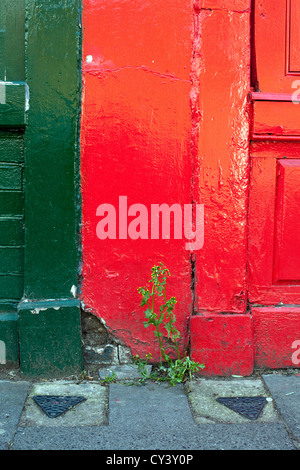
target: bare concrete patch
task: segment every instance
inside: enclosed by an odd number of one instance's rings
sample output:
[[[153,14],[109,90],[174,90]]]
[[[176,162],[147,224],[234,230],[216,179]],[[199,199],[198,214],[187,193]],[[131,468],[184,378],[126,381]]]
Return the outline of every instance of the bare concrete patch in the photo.
[[[108,393],[106,387],[96,383],[91,382],[85,383],[73,383],[66,381],[54,381],[56,382],[35,383],[25,403],[25,406],[20,421],[20,426],[46,426],[50,427],[63,426],[92,426],[107,425],[107,413]],[[63,415],[56,418],[49,418],[39,407],[34,401],[32,397],[36,395],[67,396],[83,396],[87,400],[70,409]]]
[[[211,423],[243,423],[250,422],[248,419],[229,409],[217,401],[217,398],[224,397],[248,397],[261,396],[266,397],[267,402],[260,416],[254,422],[275,422],[280,420],[274,407],[273,401],[260,379],[242,379],[234,380],[222,379],[218,380],[202,379],[203,380],[193,381],[188,385],[188,397],[190,405],[196,424]]]
[[[99,373],[100,379],[107,379],[112,378],[116,380],[128,380],[141,379],[142,375],[137,366],[132,364],[130,365],[124,365],[112,366],[105,368],[99,369]],[[145,368],[148,375],[150,375],[153,366],[146,365]]]
[[[88,311],[81,310],[82,337],[83,355],[85,369],[89,371],[98,367],[104,367],[109,365],[132,364],[132,356],[131,349],[120,342],[120,340],[112,335],[109,331],[104,320]]]

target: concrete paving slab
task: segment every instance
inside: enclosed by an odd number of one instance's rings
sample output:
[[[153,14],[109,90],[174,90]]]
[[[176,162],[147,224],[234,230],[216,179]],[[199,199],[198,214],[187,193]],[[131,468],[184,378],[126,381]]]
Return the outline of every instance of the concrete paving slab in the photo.
[[[300,442],[300,375],[289,376],[278,374],[269,374],[263,375],[263,379],[274,399],[277,407],[284,421],[295,438]]]
[[[52,381],[33,385],[29,397],[25,400],[29,384],[23,390],[18,382],[8,383],[2,390],[2,408],[4,412],[3,404],[11,404],[17,412],[9,437],[9,449],[19,450],[148,450],[156,452],[160,450],[173,451],[206,450],[291,450],[295,448],[283,422],[255,422],[231,424],[195,424],[185,392],[185,387],[181,384],[172,387],[167,384],[148,383],[145,385],[111,384],[107,387],[94,382],[80,383],[65,381]],[[32,401],[33,394],[85,395],[87,400],[61,417],[53,419],[46,417]],[[97,425],[99,417],[107,406],[107,391],[109,387],[109,417],[107,425]],[[79,409],[89,403],[91,407],[80,414]],[[24,410],[18,425],[18,418],[25,402]],[[94,425],[87,425],[90,421]]]
[[[13,438],[19,422],[20,417],[27,395],[31,383],[24,381],[13,383],[9,381],[0,381],[0,449],[6,449],[9,443]]]
[[[188,387],[188,397],[194,418],[197,424],[222,423],[249,423],[249,419],[229,409],[217,401],[217,398],[224,397],[244,397],[261,396],[266,397],[267,401],[265,406],[261,414],[254,422],[275,422],[280,420],[275,408],[272,398],[265,388],[261,379],[246,379],[240,378],[238,379],[216,379],[218,380],[204,379],[191,382]]]
[[[135,385],[127,386],[123,384],[110,384],[109,389],[109,424],[121,427],[126,427],[127,423],[131,423],[135,428],[140,427],[144,429],[155,429],[169,427],[175,427],[178,429],[183,426],[188,425],[194,425],[194,421],[189,406],[185,393],[183,384],[176,384],[174,387],[167,384],[148,383],[144,385]]]
[[[42,427],[29,427],[19,428],[14,440],[12,450],[99,450],[118,451],[153,450],[154,455],[158,451],[175,452],[178,456],[178,451],[217,450],[295,450],[293,444],[286,431],[285,426],[281,423],[261,423],[233,424],[206,424],[181,427],[177,429],[173,427],[169,428],[165,427],[163,433],[161,427],[150,429],[135,428],[133,422],[128,422],[126,427],[113,426],[73,427],[60,427],[56,428]],[[195,455],[193,463],[201,464],[203,457]],[[98,463],[102,463],[101,454],[99,454]]]
[[[97,426],[107,424],[107,404],[108,392],[106,387],[100,384],[92,382],[84,383],[75,383],[68,381],[56,381],[52,382],[38,383],[34,384],[26,401],[24,409],[21,416],[20,423],[21,426],[41,426],[48,427]],[[68,410],[65,414],[56,418],[49,418],[39,407],[34,401],[32,397],[36,395],[74,396],[82,396],[86,398],[85,401]]]

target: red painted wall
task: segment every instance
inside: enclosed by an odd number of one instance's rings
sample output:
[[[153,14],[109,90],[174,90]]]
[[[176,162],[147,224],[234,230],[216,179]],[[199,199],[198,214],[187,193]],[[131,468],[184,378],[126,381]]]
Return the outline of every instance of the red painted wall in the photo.
[[[82,239],[83,246],[82,299],[84,307],[103,319],[112,333],[135,353],[143,356],[150,351],[158,361],[160,351],[153,339],[153,331],[142,326],[144,317],[137,288],[147,282],[153,265],[162,262],[172,271],[167,293],[177,298],[176,314],[177,324],[182,334],[182,350],[190,343],[192,357],[206,364],[205,375],[250,375],[254,366],[291,366],[290,344],[280,342],[279,359],[276,353],[276,330],[273,319],[290,341],[298,338],[291,319],[298,318],[298,311],[286,310],[252,308],[251,302],[271,306],[282,299],[286,305],[299,298],[298,280],[291,286],[274,282],[272,263],[274,235],[279,220],[274,211],[276,206],[276,158],[281,159],[283,150],[294,159],[297,145],[290,146],[289,139],[277,145],[278,138],[288,135],[297,111],[292,103],[270,109],[258,92],[250,98],[251,81],[258,77],[263,87],[270,83],[271,55],[264,52],[264,43],[274,36],[262,32],[277,24],[278,45],[285,43],[280,35],[282,21],[269,0],[254,2],[250,0],[193,0],[139,1],[83,0],[83,91],[81,133],[81,167],[83,212]],[[101,216],[96,209],[104,203],[115,206],[118,222],[120,196],[126,196],[128,207],[139,202],[150,211],[152,204],[203,204],[205,212],[204,247],[193,252],[186,250],[186,239],[151,239],[150,230],[140,238],[132,239],[116,226],[116,239],[98,239],[96,231]],[[284,53],[281,47],[273,66],[278,75]],[[290,190],[295,196],[294,184],[282,179],[281,186]],[[270,133],[275,135],[273,144],[262,142]],[[135,218],[133,212],[124,223],[126,228]],[[254,18],[257,26],[255,38],[250,25]],[[294,126],[292,137],[299,136],[299,126]],[[291,164],[282,164],[289,176]],[[284,119],[278,128],[276,114]],[[280,0],[281,13],[287,2]],[[251,8],[255,3],[258,7],[253,16]],[[262,92],[279,92],[276,87]],[[281,196],[283,214],[286,199]]]
[[[83,241],[83,278],[82,295],[85,306],[104,319],[112,333],[132,347],[133,353],[145,354],[153,346],[152,331],[143,329],[143,317],[136,289],[148,280],[151,266],[162,260],[172,273],[169,292],[179,301],[176,307],[177,321],[186,344],[188,340],[189,317],[192,312],[192,290],[191,253],[185,249],[185,240],[110,240],[100,240],[96,238],[97,206],[104,203],[113,204],[117,209],[119,196],[127,196],[128,204],[141,203],[148,207],[153,203],[186,204],[193,202],[204,203],[206,212],[205,241],[203,250],[193,254],[196,260],[196,310],[244,312],[245,307],[246,229],[246,207],[248,172],[248,142],[247,93],[249,89],[249,2],[193,2],[180,0],[143,2],[130,0],[115,4],[110,1],[85,0],[83,11],[83,101],[81,143],[82,155]]]
[[[85,0],[83,11],[83,97],[81,142],[82,156],[83,240],[83,275],[82,298],[87,308],[104,319],[112,333],[126,344],[132,347],[132,352],[143,356],[150,351],[158,359],[158,348],[153,348],[153,331],[144,328],[143,321],[144,317],[137,288],[149,280],[152,265],[164,262],[172,274],[169,284],[169,294],[177,298],[176,314],[177,324],[182,334],[184,346],[188,339],[188,318],[192,311],[191,272],[190,254],[185,248],[185,240],[121,239],[117,232],[117,239],[99,240],[96,236],[97,217],[96,210],[99,205],[105,203],[113,204],[118,211],[119,196],[128,196],[128,206],[137,203],[145,205],[149,211],[151,204],[191,204],[191,185],[193,162],[191,155],[191,133],[192,129],[190,100],[191,86],[191,62],[193,43],[193,10],[190,2],[181,0],[121,1],[117,3],[109,1]]]

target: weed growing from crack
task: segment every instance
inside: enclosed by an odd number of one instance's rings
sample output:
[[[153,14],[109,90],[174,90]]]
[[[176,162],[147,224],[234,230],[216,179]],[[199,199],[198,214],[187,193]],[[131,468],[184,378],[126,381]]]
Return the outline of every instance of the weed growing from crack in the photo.
[[[135,361],[144,380],[148,378],[154,378],[158,380],[168,380],[173,386],[177,383],[183,382],[187,376],[191,379],[192,374],[204,368],[204,365],[194,361],[188,356],[180,357],[179,342],[181,335],[175,324],[176,320],[174,312],[174,308],[177,302],[175,296],[167,300],[166,293],[166,287],[167,279],[170,275],[169,270],[160,263],[160,265],[152,267],[151,274],[151,279],[149,280],[150,288],[143,287],[137,288],[142,297],[141,306],[145,308],[144,312],[145,316],[144,327],[148,328],[151,324],[154,328],[154,336],[158,339],[160,350],[160,364],[157,373],[149,375],[147,367],[147,361],[152,358],[150,354],[146,355],[146,361],[142,361],[138,356],[135,356]],[[161,330],[166,330],[169,346],[167,347],[173,349],[176,359],[172,358],[164,344],[165,337]],[[155,311],[157,299],[160,301],[159,311]]]

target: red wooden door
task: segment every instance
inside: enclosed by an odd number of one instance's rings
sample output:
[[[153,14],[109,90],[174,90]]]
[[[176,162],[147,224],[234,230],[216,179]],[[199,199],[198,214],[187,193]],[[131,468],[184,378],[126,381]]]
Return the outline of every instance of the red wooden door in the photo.
[[[251,167],[249,222],[249,298],[253,313],[256,356],[257,365],[278,367],[293,365],[291,357],[291,345],[300,333],[300,284],[300,106],[298,100],[300,96],[300,4],[298,0],[277,0],[275,8],[273,0],[255,1],[254,29],[255,61],[256,74],[254,81],[256,87],[251,95],[253,106],[253,117],[251,155],[250,161]],[[294,305],[292,310],[286,306]]]

